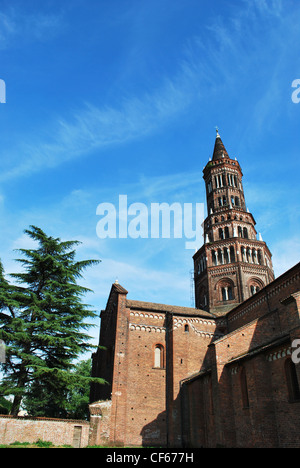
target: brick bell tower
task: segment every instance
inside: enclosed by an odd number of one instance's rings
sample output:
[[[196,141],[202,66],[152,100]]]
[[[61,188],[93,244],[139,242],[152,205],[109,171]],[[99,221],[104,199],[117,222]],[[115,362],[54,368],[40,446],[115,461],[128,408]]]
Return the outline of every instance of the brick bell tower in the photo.
[[[206,165],[203,171],[203,176],[206,186],[207,210],[208,214],[204,222],[204,245],[193,255],[194,263],[195,306],[213,313],[222,315],[260,290],[274,279],[271,254],[267,246],[255,229],[255,221],[253,215],[247,210],[242,183],[242,171],[237,159],[230,159],[217,129],[215,144],[212,158]]]

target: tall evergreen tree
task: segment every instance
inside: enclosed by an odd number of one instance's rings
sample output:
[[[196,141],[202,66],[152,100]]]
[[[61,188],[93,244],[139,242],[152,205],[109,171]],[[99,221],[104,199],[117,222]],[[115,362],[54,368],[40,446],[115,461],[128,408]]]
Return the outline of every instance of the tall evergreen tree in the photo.
[[[87,385],[87,378],[71,372],[74,366],[74,360],[82,353],[93,348],[89,343],[90,338],[85,332],[92,325],[86,321],[96,316],[87,304],[82,302],[84,295],[90,290],[76,283],[87,267],[97,264],[96,260],[75,261],[77,241],[66,241],[48,236],[38,227],[32,226],[24,232],[37,242],[37,249],[19,249],[24,258],[16,260],[22,264],[24,271],[10,275],[17,281],[17,286],[12,286],[5,280],[2,265],[0,271],[0,338],[6,343],[6,361],[4,365],[5,375],[0,386],[0,393],[14,395],[11,413],[17,415],[23,397],[31,391],[43,398],[48,397],[44,407],[47,415],[64,416],[64,405],[69,386],[76,379],[77,383]],[[88,380],[104,383],[103,379],[93,379]]]

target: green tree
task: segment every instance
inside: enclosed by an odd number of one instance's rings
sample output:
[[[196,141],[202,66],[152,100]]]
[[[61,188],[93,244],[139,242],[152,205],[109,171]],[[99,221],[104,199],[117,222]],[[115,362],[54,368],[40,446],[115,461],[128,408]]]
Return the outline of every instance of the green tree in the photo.
[[[91,374],[92,364],[92,359],[79,361],[75,368],[74,373],[75,376],[79,375],[86,378],[86,384],[81,384],[75,379],[69,389],[68,396],[67,394],[69,416],[73,419],[89,419],[89,410],[88,406],[89,402],[90,392],[89,378]]]
[[[72,372],[75,360],[83,353],[91,349],[90,338],[85,332],[92,326],[88,321],[96,315],[87,304],[83,303],[83,296],[90,290],[76,283],[85,269],[100,262],[95,260],[76,261],[74,247],[78,245],[79,241],[66,241],[48,236],[39,227],[32,226],[24,232],[38,243],[36,249],[19,249],[24,258],[16,260],[22,264],[24,272],[11,274],[18,285],[11,286],[4,277],[2,265],[0,271],[0,339],[4,340],[6,347],[6,360],[3,365],[4,375],[0,388],[1,395],[14,395],[11,413],[17,414],[24,396],[32,394],[44,405],[44,415],[64,416],[66,412],[65,405],[69,390],[73,383],[86,385],[88,380],[104,384],[103,380],[84,376]]]
[[[11,402],[3,397],[1,395],[0,398],[0,414],[9,414],[11,407]]]
[[[77,419],[88,419],[89,415],[89,410],[88,406],[89,402],[91,368],[91,359],[79,361],[71,372],[74,378],[69,380],[67,384],[56,386],[58,382],[53,383],[50,379],[45,379],[41,382],[36,380],[31,384],[30,389],[26,394],[22,404],[24,408],[30,415],[37,416],[42,416],[59,417]]]

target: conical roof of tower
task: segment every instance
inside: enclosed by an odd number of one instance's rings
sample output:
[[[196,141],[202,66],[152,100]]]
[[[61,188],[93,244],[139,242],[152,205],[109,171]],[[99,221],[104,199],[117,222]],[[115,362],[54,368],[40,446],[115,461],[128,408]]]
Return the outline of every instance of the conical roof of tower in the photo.
[[[217,132],[215,143],[212,160],[214,160],[221,159],[225,157],[229,158],[229,156],[224,145],[218,132],[218,129]]]

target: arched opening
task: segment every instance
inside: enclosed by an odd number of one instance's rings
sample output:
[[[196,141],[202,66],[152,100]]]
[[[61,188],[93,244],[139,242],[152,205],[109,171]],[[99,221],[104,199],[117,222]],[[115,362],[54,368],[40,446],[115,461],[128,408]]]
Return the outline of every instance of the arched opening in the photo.
[[[225,302],[229,301],[234,300],[235,293],[234,290],[234,282],[229,278],[223,278],[216,284],[215,288],[217,292],[218,297],[220,302]]]
[[[214,266],[218,265],[217,259],[217,255],[215,250],[212,250],[212,262]]]
[[[287,385],[288,389],[289,399],[290,402],[299,401],[300,399],[300,390],[298,378],[295,364],[294,363],[291,358],[288,358],[285,362],[285,372]]]
[[[157,368],[163,368],[164,366],[164,348],[162,345],[158,344],[155,346],[154,353],[154,367]]]
[[[261,265],[263,264],[262,256],[261,251],[262,250],[258,249],[257,254],[258,263]]]
[[[264,284],[261,280],[261,279],[255,277],[251,277],[253,278],[250,278],[247,284],[249,293],[249,297],[255,294],[261,290],[264,286]]]
[[[232,287],[230,286],[225,286],[221,288],[222,298],[223,301],[228,301],[233,299],[233,294]]]
[[[235,262],[235,254],[234,247],[232,246],[230,246],[230,260],[231,262]]]
[[[223,253],[221,249],[218,249],[217,254],[218,252],[218,263],[219,265],[224,263],[223,258]]]

